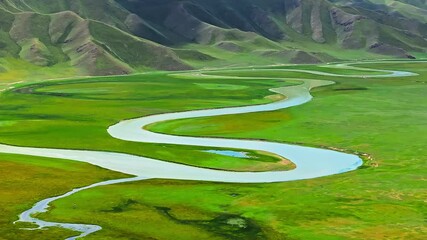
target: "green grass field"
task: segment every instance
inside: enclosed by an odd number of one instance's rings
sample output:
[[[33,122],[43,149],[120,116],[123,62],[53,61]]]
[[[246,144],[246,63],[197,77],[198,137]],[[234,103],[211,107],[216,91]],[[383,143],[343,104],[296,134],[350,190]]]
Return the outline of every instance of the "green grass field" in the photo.
[[[76,234],[66,230],[58,228],[49,229],[48,231],[42,230],[29,231],[20,229],[22,227],[32,227],[23,223],[11,224],[16,221],[18,215],[29,208],[38,201],[42,200],[46,198],[59,195],[74,188],[84,186],[101,181],[109,179],[113,179],[126,177],[126,175],[109,171],[86,164],[64,160],[32,157],[4,154],[0,154],[0,210],[2,214],[0,216],[0,239],[57,239],[58,236],[72,236]]]
[[[420,76],[400,78],[362,78],[319,76],[312,74],[285,72],[278,69],[219,70],[209,73],[224,76],[245,76],[251,79],[219,78],[195,78],[156,73],[129,76],[52,81],[21,86],[0,94],[0,138],[2,143],[26,146],[103,150],[129,153],[198,166],[235,170],[275,170],[278,158],[260,153],[253,153],[257,158],[241,159],[202,152],[207,148],[123,142],[112,138],[106,132],[107,127],[123,119],[165,112],[266,103],[275,98],[268,89],[296,82],[276,80],[283,77],[294,79],[308,78],[334,80],[336,85],[314,89],[314,101],[301,106],[272,112],[173,121],[152,125],[149,129],[173,134],[238,138],[252,138],[342,149],[370,154],[374,158],[357,171],[318,179],[270,184],[228,184],[190,181],[152,180],[101,187],[85,191],[55,202],[52,211],[40,215],[42,219],[64,222],[88,223],[100,225],[105,229],[83,239],[412,239],[423,239],[427,233],[425,222],[426,207],[425,174],[427,131],[425,124],[427,118],[426,83],[426,63],[383,63],[360,65],[368,68],[416,71]],[[59,160],[0,155],[1,182],[5,189],[0,191],[5,214],[0,223],[4,239],[64,238],[71,233],[59,229],[31,232],[19,230],[12,223],[20,212],[28,208],[38,200],[70,190],[74,187],[121,175],[84,164]],[[309,65],[287,67],[342,73],[341,69],[333,69]],[[35,186],[55,182],[60,182],[54,187],[46,187],[39,191]],[[376,74],[363,71],[350,70],[346,74]],[[257,77],[272,77],[260,81]],[[28,179],[35,179],[29,186]]]
[[[219,86],[230,83],[231,79],[186,79],[181,76],[174,77],[164,73],[156,73],[122,77],[109,77],[45,82],[28,85],[24,84],[19,88],[5,92],[0,97],[0,124],[9,126],[0,129],[1,142],[14,145],[76,149],[86,149],[110,151],[129,153],[171,161],[198,166],[239,171],[283,170],[292,168],[292,164],[284,165],[278,163],[282,160],[277,157],[251,151],[253,158],[247,159],[230,157],[204,152],[210,148],[134,143],[120,141],[109,136],[106,129],[120,120],[157,113],[219,107],[267,103],[272,101],[266,96],[275,95],[267,89],[288,84],[284,81],[274,81],[264,82],[255,79],[238,82],[234,89],[226,88],[214,91],[205,86]]]

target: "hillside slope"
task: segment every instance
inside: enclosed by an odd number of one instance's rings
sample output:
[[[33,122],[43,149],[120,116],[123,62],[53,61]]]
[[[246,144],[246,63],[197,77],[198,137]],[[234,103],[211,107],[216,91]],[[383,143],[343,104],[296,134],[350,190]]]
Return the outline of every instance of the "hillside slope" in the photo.
[[[371,2],[366,3],[367,7],[358,1],[342,1],[348,4],[334,4],[325,0],[223,0],[219,1],[201,0],[189,0],[185,1],[169,0],[141,0],[137,1],[127,0],[117,0],[120,4],[133,14],[133,18],[139,18],[128,25],[129,30],[137,35],[157,42],[174,44],[191,43],[206,44],[220,42],[226,40],[243,40],[233,36],[227,36],[227,32],[231,31],[252,32],[276,42],[301,42],[326,44],[345,49],[361,49],[377,53],[402,57],[408,56],[407,51],[425,51],[426,47],[427,26],[425,22],[416,18],[405,17],[404,12],[390,6],[381,8],[382,5]],[[382,12],[373,10],[379,8]],[[418,14],[420,18],[426,15]],[[150,33],[150,29],[156,29]],[[248,35],[242,37],[247,39]]]
[[[237,64],[314,63],[346,59],[366,59],[390,57],[411,58],[420,53],[426,53],[427,45],[427,8],[425,0],[354,0],[350,1],[336,0],[128,0],[0,0],[0,58],[9,57],[18,58],[40,66],[51,66],[62,63],[69,64],[77,69],[82,74],[94,75],[123,74],[146,69],[172,70],[189,69],[193,67],[215,66]]]
[[[72,11],[65,11],[49,14],[42,14],[34,12],[24,11],[10,12],[0,7],[0,19],[1,23],[0,34],[0,52],[2,57],[20,58],[39,66],[47,67],[62,63],[67,63],[76,68],[81,75],[106,75],[127,74],[142,68],[166,70],[174,70],[191,69],[191,67],[182,62],[176,54],[170,49],[160,45],[134,36],[109,25],[100,22],[84,19]],[[140,52],[133,51],[137,48]]]

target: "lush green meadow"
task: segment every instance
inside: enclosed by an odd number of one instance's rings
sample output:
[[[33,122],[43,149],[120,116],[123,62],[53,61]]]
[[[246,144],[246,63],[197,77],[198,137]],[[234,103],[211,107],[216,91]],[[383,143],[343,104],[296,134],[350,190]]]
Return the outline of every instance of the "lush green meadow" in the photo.
[[[281,68],[300,68],[343,74],[378,74],[365,71],[335,69],[316,66],[279,66],[272,69],[254,69],[220,70],[204,73],[232,77],[228,78],[200,78],[176,76],[161,72],[123,77],[110,77],[54,81],[21,86],[0,94],[0,139],[2,143],[27,146],[102,150],[129,153],[199,166],[235,170],[275,170],[280,159],[260,153],[250,153],[257,157],[246,159],[234,158],[203,152],[207,148],[123,142],[110,137],[106,131],[107,127],[120,120],[164,112],[266,103],[278,98],[267,89],[294,83],[297,78],[336,80],[336,85],[314,89],[314,101],[304,105],[279,111],[174,121],[152,125],[151,130],[181,135],[250,138],[336,148],[367,153],[374,158],[357,171],[318,179],[270,184],[233,184],[164,180],[151,180],[94,188],[55,202],[53,210],[40,215],[44,219],[56,221],[98,224],[105,229],[84,239],[423,239],[427,232],[425,221],[426,208],[425,177],[427,130],[425,123],[427,116],[427,78],[426,63],[382,63],[363,66],[381,69],[416,71],[421,76],[400,78],[360,78],[321,76],[306,73],[284,72]],[[61,229],[32,232],[18,230],[10,223],[17,219],[13,217],[40,199],[103,179],[119,177],[118,173],[112,173],[84,164],[58,160],[0,155],[0,169],[6,169],[0,180],[9,184],[1,193],[4,202],[1,206],[18,205],[7,209],[8,215],[1,223],[1,228],[17,234],[22,239],[31,239],[42,233],[44,239],[70,235]],[[28,185],[28,178],[37,179],[31,183],[35,186],[60,180],[60,184],[39,191]],[[32,189],[14,195],[23,186]],[[12,169],[17,175],[5,178]],[[237,79],[232,76],[244,76],[249,78]],[[285,77],[293,81],[276,80]],[[255,77],[272,77],[260,80]]]
[[[288,84],[283,81],[274,81],[264,82],[255,79],[238,82],[234,89],[220,86],[229,83],[230,79],[185,79],[181,76],[174,77],[164,73],[157,73],[124,77],[109,77],[73,80],[52,81],[21,86],[17,89],[4,92],[0,97],[0,124],[4,126],[0,130],[1,142],[13,145],[75,149],[86,149],[110,151],[129,153],[192,165],[238,171],[249,170],[257,171],[264,170],[287,169],[292,168],[292,164],[285,165],[279,164],[280,158],[261,153],[250,151],[252,158],[245,159],[223,156],[202,151],[210,148],[150,144],[132,143],[114,139],[108,135],[106,129],[120,120],[157,113],[240,105],[257,104],[271,102],[269,95],[274,95],[266,89]],[[218,88],[213,92],[212,87]]]
[[[126,175],[109,171],[87,164],[57,159],[53,159],[4,154],[0,154],[0,239],[58,239],[58,236],[72,236],[76,234],[63,229],[57,228],[47,230],[36,230],[32,231],[19,229],[33,226],[21,223],[11,224],[17,220],[17,216],[24,211],[29,209],[35,203],[46,198],[59,195],[72,189],[78,187],[86,186],[90,184],[106,180],[127,177]]]

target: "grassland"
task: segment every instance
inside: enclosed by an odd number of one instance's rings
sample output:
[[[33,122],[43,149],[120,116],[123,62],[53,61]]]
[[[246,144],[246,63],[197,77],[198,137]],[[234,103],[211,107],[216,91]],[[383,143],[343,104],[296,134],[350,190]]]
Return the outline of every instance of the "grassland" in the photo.
[[[282,86],[289,83],[282,81],[263,82],[255,79],[238,82],[233,90],[220,86],[229,84],[231,79],[186,79],[181,76],[172,77],[165,73],[154,73],[124,77],[114,77],[53,81],[28,85],[24,83],[22,87],[4,92],[1,96],[0,110],[1,114],[0,122],[9,126],[0,130],[1,142],[14,145],[76,149],[89,149],[129,153],[192,165],[213,168],[240,171],[282,170],[292,168],[292,164],[286,165],[280,164],[281,158],[251,151],[252,158],[238,158],[219,155],[203,151],[211,148],[198,148],[182,146],[130,143],[111,138],[105,130],[111,125],[121,120],[130,118],[158,113],[217,107],[266,103],[273,101],[265,96],[274,94],[267,90],[272,87]],[[218,89],[212,90],[212,85]]]
[[[23,60],[16,59],[12,58],[0,58],[0,67],[5,70],[0,71],[0,91],[8,88],[12,85],[24,81],[37,81],[55,78],[71,77],[76,75],[76,71],[66,64],[61,64],[53,66],[48,68],[34,65]]]
[[[284,72],[279,69],[261,70],[218,71],[214,74],[253,77],[253,79],[210,79],[178,78],[162,73],[158,73],[121,77],[68,80],[29,85],[2,93],[0,97],[0,136],[3,143],[31,146],[92,149],[125,152],[206,167],[227,168],[243,159],[225,159],[220,166],[213,166],[219,156],[201,152],[202,148],[121,142],[110,138],[105,131],[108,126],[122,119],[158,113],[194,109],[264,103],[269,101],[267,89],[287,84],[277,80],[258,80],[254,77],[271,77],[310,78],[334,80],[338,85],[314,89],[314,101],[298,107],[272,112],[174,121],[152,126],[155,131],[184,135],[200,135],[233,138],[256,138],[285,142],[296,142],[301,144],[333,147],[369,153],[374,159],[355,172],[312,180],[270,184],[232,184],[163,180],[152,180],[101,187],[82,192],[54,203],[54,209],[40,216],[46,219],[64,222],[81,222],[97,224],[105,229],[84,239],[394,239],[423,239],[427,232],[424,221],[426,212],[425,173],[427,130],[425,126],[427,103],[423,94],[427,89],[425,63],[385,63],[365,65],[374,68],[412,71],[419,73],[418,77],[369,79],[318,76],[311,74]],[[310,66],[311,70],[338,72],[342,70]],[[253,159],[244,164],[246,168],[261,163]],[[30,205],[34,200],[22,199],[23,204]],[[83,170],[76,170],[75,174],[85,174]],[[264,162],[273,160],[261,156]],[[25,183],[17,182],[13,189]],[[46,175],[46,183],[53,180]],[[61,237],[69,234],[63,231]]]
[[[49,197],[59,195],[79,186],[85,186],[97,182],[109,179],[113,179],[127,177],[123,174],[116,173],[86,164],[56,159],[41,158],[4,154],[0,154],[0,210],[2,214],[0,216],[0,239],[58,239],[59,236],[66,237],[75,235],[76,234],[65,230],[57,228],[47,230],[39,230],[31,231],[19,229],[22,227],[30,227],[19,223],[12,224],[20,213],[30,208],[36,202]]]

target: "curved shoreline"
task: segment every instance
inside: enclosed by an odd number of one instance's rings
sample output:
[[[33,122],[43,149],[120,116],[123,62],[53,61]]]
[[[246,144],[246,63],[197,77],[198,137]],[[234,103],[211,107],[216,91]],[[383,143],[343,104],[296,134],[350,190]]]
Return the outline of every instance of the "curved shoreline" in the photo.
[[[272,91],[286,96],[286,99],[268,104],[240,107],[201,110],[160,114],[122,121],[108,128],[108,133],[115,138],[126,141],[183,145],[256,150],[269,152],[291,160],[296,165],[295,169],[287,171],[261,172],[243,172],[213,171],[189,168],[174,172],[154,171],[140,173],[143,175],[155,178],[227,182],[242,183],[256,183],[277,182],[307,179],[336,174],[355,169],[363,163],[358,156],[327,150],[281,143],[255,140],[248,140],[215,138],[187,137],[161,134],[148,131],[144,127],[153,123],[171,120],[224,115],[271,111],[300,105],[310,101],[312,97],[309,92],[311,88],[329,85],[334,82],[317,80],[304,80],[303,84],[274,89]]]
[[[270,90],[286,96],[284,100],[267,104],[239,107],[202,110],[161,114],[122,121],[108,128],[109,134],[113,137],[127,141],[158,143],[199,146],[259,150],[274,153],[291,160],[296,165],[295,169],[287,171],[265,172],[233,172],[201,168],[126,154],[110,152],[19,147],[0,144],[0,152],[65,159],[85,162],[108,169],[137,176],[133,178],[120,179],[97,183],[89,186],[75,189],[60,196],[46,199],[39,202],[30,209],[21,214],[17,222],[25,222],[37,224],[39,228],[56,226],[80,232],[79,236],[68,238],[70,240],[85,236],[102,229],[100,226],[85,224],[56,223],[43,221],[32,217],[34,213],[47,211],[51,202],[94,187],[153,178],[226,182],[235,183],[260,183],[289,181],[314,178],[347,172],[357,169],[363,163],[359,156],[330,150],[266,141],[213,138],[188,137],[168,135],[150,132],[142,127],[156,122],[188,118],[215,116],[256,112],[271,111],[300,105],[310,101],[312,97],[309,92],[312,88],[333,84],[334,82],[319,80],[303,80],[303,84],[274,89]],[[397,71],[379,70],[390,74],[367,76],[371,77],[384,77],[413,76],[413,73]],[[286,71],[304,72],[314,74],[328,76],[347,76],[316,71],[288,69]],[[337,65],[336,67],[344,68],[348,65]],[[361,74],[356,77],[366,77]],[[349,75],[354,78],[357,75]]]
[[[62,195],[45,199],[37,203],[30,209],[24,212],[19,215],[19,219],[13,223],[23,222],[30,223],[38,225],[38,228],[22,228],[28,230],[33,230],[40,229],[48,227],[59,227],[82,233],[80,235],[67,238],[65,240],[74,240],[78,238],[84,237],[98,231],[103,228],[97,225],[87,224],[59,223],[57,222],[49,222],[45,221],[32,217],[32,214],[39,213],[48,212],[49,204],[54,201],[70,196],[78,192],[92,188],[100,186],[112,185],[113,184],[129,182],[144,180],[146,178],[140,177],[133,177],[135,178],[130,178],[110,180],[93,184],[88,186],[83,187],[74,189],[73,190]]]

